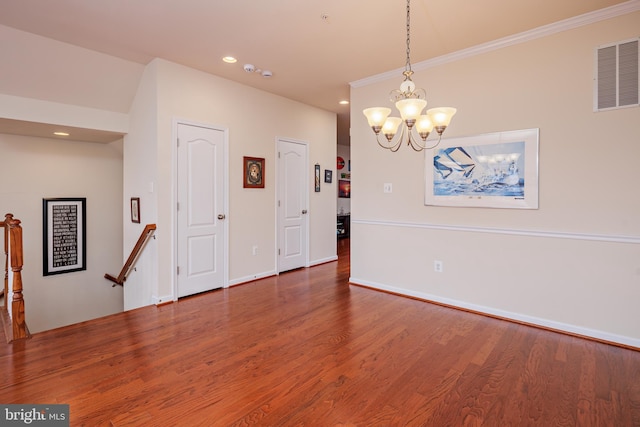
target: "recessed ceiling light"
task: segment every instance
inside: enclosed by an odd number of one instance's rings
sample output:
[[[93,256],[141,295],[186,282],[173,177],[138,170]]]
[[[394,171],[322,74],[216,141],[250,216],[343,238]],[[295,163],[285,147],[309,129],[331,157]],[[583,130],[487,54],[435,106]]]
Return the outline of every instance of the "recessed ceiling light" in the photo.
[[[348,105],[349,103],[349,101],[347,100],[343,100],[339,101],[339,104],[342,105]]]
[[[70,134],[66,132],[56,131],[58,132],[54,132],[54,135],[59,136],[69,136]]]
[[[223,61],[227,63],[236,63],[237,61],[237,59],[231,56],[226,56],[222,58]]]

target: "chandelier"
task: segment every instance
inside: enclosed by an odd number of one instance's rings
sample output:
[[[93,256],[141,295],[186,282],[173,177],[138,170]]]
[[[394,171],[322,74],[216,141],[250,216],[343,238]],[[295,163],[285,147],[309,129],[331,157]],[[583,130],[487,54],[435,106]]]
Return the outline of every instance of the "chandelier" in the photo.
[[[399,88],[390,92],[390,101],[395,102],[395,106],[399,110],[401,117],[388,117],[391,112],[391,108],[381,107],[374,107],[363,110],[369,124],[376,136],[377,141],[380,146],[395,152],[399,149],[405,139],[408,145],[416,151],[433,148],[439,144],[442,134],[449,124],[457,109],[449,107],[430,108],[423,116],[422,112],[427,104],[425,90],[420,88],[416,89],[416,85],[411,78],[413,74],[410,61],[410,0],[407,0],[407,6],[406,29],[407,33],[406,44],[406,62],[403,81]],[[426,142],[427,138],[434,129],[439,135],[438,141],[429,147]],[[386,139],[381,142],[380,137],[381,131]],[[399,136],[394,140],[395,135]]]

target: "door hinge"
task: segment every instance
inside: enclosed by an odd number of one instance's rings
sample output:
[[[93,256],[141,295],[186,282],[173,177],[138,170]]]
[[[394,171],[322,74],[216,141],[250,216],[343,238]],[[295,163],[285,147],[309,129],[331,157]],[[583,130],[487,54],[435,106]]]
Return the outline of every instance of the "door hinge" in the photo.
[[[281,154],[282,153],[278,152],[278,158],[281,158]]]
[[[181,274],[180,273],[180,268],[181,267],[177,266],[177,275]]]
[[[180,144],[180,139],[178,138],[177,137],[176,141],[178,148]]]
[[[280,249],[278,249],[278,256],[280,256],[281,252],[280,253]]]
[[[277,206],[280,207],[281,205],[281,203],[279,199],[278,201],[277,204],[278,202]]]
[[[180,206],[178,201],[176,204],[176,210],[179,211]]]

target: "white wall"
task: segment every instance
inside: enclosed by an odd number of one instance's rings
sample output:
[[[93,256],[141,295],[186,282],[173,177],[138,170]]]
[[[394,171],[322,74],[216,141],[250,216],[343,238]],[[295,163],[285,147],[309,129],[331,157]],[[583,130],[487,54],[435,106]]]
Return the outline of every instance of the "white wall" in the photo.
[[[158,133],[156,124],[158,107],[157,96],[156,68],[153,64],[145,68],[129,113],[130,122],[128,134],[124,138],[124,162],[123,173],[124,177],[123,200],[123,263],[127,258],[147,224],[157,224],[158,218],[157,214],[159,185],[158,174]],[[147,242],[136,263],[136,267],[130,274],[124,287],[124,306],[126,310],[155,303],[166,302],[159,299],[156,294],[158,269],[157,264],[157,240],[170,238],[170,234],[165,226],[154,233],[155,238]],[[130,213],[130,202],[132,197],[140,197],[140,223],[132,223]]]
[[[0,190],[0,212],[3,218],[6,213],[13,213],[14,217],[22,221],[24,254],[23,281],[27,325],[32,333],[54,328],[122,311],[122,287],[111,287],[112,283],[104,279],[105,272],[116,276],[122,266],[122,215],[122,141],[106,144],[100,144],[0,134],[0,182],[4,182]],[[87,270],[48,276],[43,276],[42,219],[42,198],[86,197],[86,217]]]
[[[336,152],[336,114],[324,111],[163,60],[156,59],[146,68],[131,115],[131,132],[125,140],[125,165],[126,187],[144,192],[149,180],[156,182],[156,207],[142,208],[142,217],[158,223],[157,254],[157,283],[152,291],[151,300],[160,301],[173,298],[175,271],[175,142],[172,137],[174,120],[180,119],[224,128],[229,130],[229,283],[233,284],[276,273],[276,199],[276,138],[282,137],[309,142],[309,182],[313,183],[313,164],[330,165],[335,164]],[[336,259],[335,218],[336,206],[335,193],[328,191],[314,193],[311,186],[309,201],[310,264]],[[242,156],[264,157],[266,161],[265,189],[257,191],[242,188]],[[138,231],[126,226],[125,241],[135,241]],[[250,254],[253,244],[259,248],[257,257]],[[146,299],[139,299],[137,306],[150,303],[148,294]],[[146,174],[138,173],[134,170],[144,170]]]
[[[58,41],[0,25],[0,55],[3,59],[0,63],[0,93],[7,95],[122,113],[128,113],[140,76],[144,69],[142,65]]]
[[[386,103],[388,91],[400,84],[402,76],[352,88],[352,128],[351,151],[353,174],[351,261],[353,282],[607,340],[640,347],[640,238],[640,194],[636,189],[640,178],[640,169],[626,166],[639,156],[640,111],[638,107],[598,113],[593,112],[594,49],[600,45],[639,36],[640,13],[633,13],[499,49],[420,69],[413,78],[417,86],[426,88],[429,106],[455,106],[459,110],[444,137],[533,128],[540,128],[539,173],[539,210],[460,208],[424,206],[424,155],[403,147],[395,154],[379,148],[361,112],[364,108]],[[434,273],[433,260],[444,261],[443,273]],[[385,182],[393,183],[393,193],[384,195],[382,188]]]

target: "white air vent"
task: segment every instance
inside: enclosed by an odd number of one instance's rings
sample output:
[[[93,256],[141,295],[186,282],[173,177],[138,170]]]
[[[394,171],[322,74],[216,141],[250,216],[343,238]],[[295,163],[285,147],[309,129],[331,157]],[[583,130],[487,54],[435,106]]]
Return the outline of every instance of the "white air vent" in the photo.
[[[640,93],[639,83],[640,79],[639,38],[596,48],[595,107],[595,111],[639,105]]]

